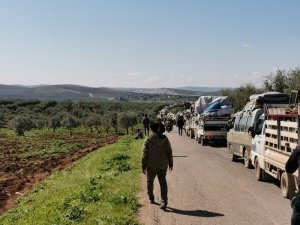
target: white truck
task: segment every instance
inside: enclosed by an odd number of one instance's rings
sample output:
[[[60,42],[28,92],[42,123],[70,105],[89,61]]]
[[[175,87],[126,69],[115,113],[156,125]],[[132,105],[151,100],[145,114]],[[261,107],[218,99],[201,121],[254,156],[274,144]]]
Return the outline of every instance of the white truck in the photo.
[[[195,140],[199,143],[203,145],[203,146],[206,145],[210,142],[216,143],[217,142],[224,144],[228,143],[226,142],[227,131],[225,127],[231,117],[221,117],[207,116],[199,115],[197,120],[196,121],[196,127],[194,132],[195,134]]]
[[[257,180],[267,180],[270,176],[280,181],[282,193],[283,196],[287,198],[291,198],[295,195],[295,191],[297,188],[296,181],[297,171],[292,175],[285,172],[285,165],[289,157],[298,144],[299,142],[299,134],[300,110],[295,105],[282,107],[275,107],[267,106],[265,109],[265,113],[260,116],[255,126],[249,130],[252,135],[252,146],[250,154],[251,161],[255,169],[255,175]]]
[[[252,146],[252,138],[248,133],[250,127],[256,127],[257,122],[262,114],[264,113],[264,106],[267,104],[271,105],[280,104],[288,104],[289,99],[288,95],[277,92],[268,92],[264,93],[250,96],[250,101],[244,106],[243,110],[236,113],[231,121],[232,123],[231,129],[227,132],[227,145],[229,150],[230,156],[231,161],[235,161],[239,157],[244,159],[244,163],[246,168],[251,168],[252,164],[250,163],[254,161],[251,160],[250,154]]]
[[[197,117],[193,117],[191,122],[194,129],[194,134],[196,142],[197,141],[203,145],[207,145],[209,143],[214,142],[212,143],[220,142],[224,144],[226,143],[226,138],[227,134],[226,125],[230,119],[233,112],[232,104],[228,96],[201,96],[195,103],[195,110],[198,114]]]

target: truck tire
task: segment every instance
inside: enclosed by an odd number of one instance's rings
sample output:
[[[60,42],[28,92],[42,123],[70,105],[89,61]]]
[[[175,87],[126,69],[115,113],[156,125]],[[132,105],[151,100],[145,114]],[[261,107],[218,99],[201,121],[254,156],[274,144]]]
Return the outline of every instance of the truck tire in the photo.
[[[251,161],[250,156],[247,150],[245,150],[244,155],[244,163],[245,167],[249,169],[250,167],[251,169]]]
[[[264,181],[265,173],[260,167],[258,160],[259,159],[255,159],[255,176],[258,181]]]
[[[293,176],[285,172],[283,172],[281,176],[281,186],[282,196],[286,198],[292,198],[295,194],[295,180]]]
[[[206,146],[207,145],[207,141],[205,140],[203,136],[201,136],[201,140],[202,146]]]
[[[233,162],[237,161],[236,160],[236,156],[235,156],[233,151],[232,146],[231,144],[228,144],[228,147],[230,155],[230,160]]]

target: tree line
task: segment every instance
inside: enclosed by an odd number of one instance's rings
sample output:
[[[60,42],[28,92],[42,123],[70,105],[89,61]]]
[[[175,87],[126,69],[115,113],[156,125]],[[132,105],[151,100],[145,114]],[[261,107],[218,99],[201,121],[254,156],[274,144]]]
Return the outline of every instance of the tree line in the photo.
[[[133,132],[134,127],[142,121],[144,114],[148,114],[151,119],[155,120],[157,113],[169,103],[157,102],[111,102],[105,101],[101,102],[83,101],[76,102],[68,100],[59,102],[55,101],[25,100],[0,100],[0,128],[7,128],[11,129],[19,136],[23,136],[26,131],[30,131],[32,129],[43,129],[45,128],[52,129],[54,133],[59,128],[66,128],[72,136],[73,128],[80,127],[84,127],[91,132],[100,132],[104,131],[108,133],[111,131],[118,133],[120,129],[124,129],[128,135],[130,127]]]

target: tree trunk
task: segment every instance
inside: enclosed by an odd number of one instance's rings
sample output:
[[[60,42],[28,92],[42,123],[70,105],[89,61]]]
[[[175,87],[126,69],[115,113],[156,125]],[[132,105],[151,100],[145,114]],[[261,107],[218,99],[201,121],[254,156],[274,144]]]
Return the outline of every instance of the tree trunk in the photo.
[[[98,127],[96,125],[95,128],[96,129],[98,134],[100,134],[101,133]]]

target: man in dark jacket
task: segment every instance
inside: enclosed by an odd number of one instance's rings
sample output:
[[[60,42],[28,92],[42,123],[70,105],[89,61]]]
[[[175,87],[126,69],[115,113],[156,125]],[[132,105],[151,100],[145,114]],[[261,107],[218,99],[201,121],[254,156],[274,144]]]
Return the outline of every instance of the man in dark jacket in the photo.
[[[185,123],[183,115],[180,115],[178,118],[177,123],[179,135],[183,136],[182,135],[182,132],[184,124]]]
[[[144,129],[145,136],[146,135],[150,136],[149,135],[149,129],[150,121],[146,113],[145,116],[142,123],[143,123]]]
[[[150,127],[152,132],[150,136],[146,139],[143,146],[142,165],[142,169],[143,173],[147,175],[147,189],[150,202],[152,204],[154,203],[153,184],[155,178],[157,175],[160,184],[161,194],[161,204],[160,208],[165,210],[168,203],[168,190],[166,178],[166,175],[168,167],[171,172],[173,168],[173,162],[172,149],[169,141],[167,137],[160,132],[159,131],[159,123],[151,123]]]
[[[298,145],[289,158],[285,166],[286,172],[292,174],[298,169],[298,175],[297,182],[298,188],[300,185],[300,145]],[[300,193],[298,192],[295,198],[292,200],[293,210],[291,221],[291,225],[300,225]]]

